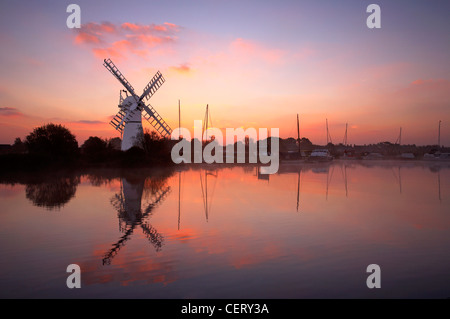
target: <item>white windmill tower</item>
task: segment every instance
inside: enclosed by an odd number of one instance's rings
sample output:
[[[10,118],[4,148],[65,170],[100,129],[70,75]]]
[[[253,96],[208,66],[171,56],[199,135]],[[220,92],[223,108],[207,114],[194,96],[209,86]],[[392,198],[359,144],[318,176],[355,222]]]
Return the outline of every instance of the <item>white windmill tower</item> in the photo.
[[[149,99],[159,88],[165,81],[161,73],[158,71],[145,88],[140,97],[135,93],[134,89],[110,59],[105,59],[103,64],[122,84],[126,90],[126,97],[122,98],[122,90],[121,92],[119,106],[120,110],[110,123],[115,129],[121,132],[122,136],[122,144],[121,148],[123,152],[134,146],[138,146],[138,138],[143,135],[142,120],[142,116],[149,122],[162,137],[169,138],[172,132],[169,126],[149,103],[147,106],[143,101],[144,98]]]

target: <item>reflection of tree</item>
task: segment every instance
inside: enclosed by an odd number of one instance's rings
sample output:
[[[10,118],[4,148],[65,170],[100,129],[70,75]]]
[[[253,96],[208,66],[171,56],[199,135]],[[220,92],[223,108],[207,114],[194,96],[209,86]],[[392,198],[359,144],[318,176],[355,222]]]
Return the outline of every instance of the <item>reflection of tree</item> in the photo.
[[[74,197],[79,180],[79,178],[71,176],[72,177],[59,177],[50,179],[40,183],[31,183],[26,185],[26,196],[35,206],[44,207],[50,210],[56,210],[62,207],[70,201],[70,199]]]
[[[143,177],[131,176],[127,178],[123,178],[122,181],[121,191],[111,199],[111,203],[118,212],[119,223],[120,229],[123,234],[120,238],[104,256],[103,260],[103,264],[110,264],[112,259],[131,237],[131,236],[139,224],[144,234],[157,251],[161,250],[164,238],[155,228],[146,221],[153,213],[153,209],[161,202],[170,191],[170,187],[166,185],[166,178],[143,179]],[[141,207],[142,196],[147,203]]]
[[[106,185],[112,180],[99,175],[89,174],[88,176],[87,174],[87,179],[90,183],[93,186],[98,187]]]

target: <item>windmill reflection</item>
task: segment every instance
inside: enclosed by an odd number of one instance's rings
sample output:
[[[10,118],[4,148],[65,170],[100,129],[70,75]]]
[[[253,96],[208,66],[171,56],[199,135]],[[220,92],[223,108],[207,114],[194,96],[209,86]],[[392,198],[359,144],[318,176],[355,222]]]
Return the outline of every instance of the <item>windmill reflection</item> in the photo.
[[[164,200],[166,196],[170,191],[170,187],[166,185],[166,179],[146,179],[141,176],[128,176],[121,179],[121,186],[120,191],[111,199],[111,203],[118,212],[119,224],[119,229],[123,234],[120,238],[104,256],[103,261],[103,265],[109,265],[111,261],[130,238],[137,226],[139,226],[144,234],[157,251],[160,251],[163,244],[164,238],[152,225],[148,223],[147,219],[152,216],[154,208]]]

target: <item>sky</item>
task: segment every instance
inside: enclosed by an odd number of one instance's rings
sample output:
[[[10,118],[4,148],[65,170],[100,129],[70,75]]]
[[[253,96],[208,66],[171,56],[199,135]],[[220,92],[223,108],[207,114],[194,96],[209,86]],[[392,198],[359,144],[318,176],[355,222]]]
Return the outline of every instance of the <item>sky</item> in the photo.
[[[121,136],[108,122],[118,111],[119,92],[123,86],[103,67],[103,59],[110,58],[139,94],[157,71],[161,71],[166,81],[149,102],[174,130],[178,125],[178,100],[181,104],[181,126],[193,130],[194,120],[203,120],[207,103],[211,112],[212,126],[219,128],[279,128],[281,137],[296,137],[296,115],[300,116],[300,135],[317,144],[326,144],[326,118],[333,143],[343,142],[346,123],[348,123],[348,143],[353,144],[368,144],[386,141],[395,142],[402,126],[402,144],[437,144],[438,124],[441,119],[441,144],[450,146],[450,1],[321,0],[315,1],[184,0],[106,1],[23,1],[1,0],[0,8],[0,144],[11,144],[16,137],[25,138],[34,128],[47,123],[62,124],[71,130],[81,145],[90,135],[108,138]],[[381,7],[381,29],[369,29],[365,23],[369,15],[365,10],[373,2]],[[67,28],[66,21],[69,15],[65,10],[73,2],[81,7],[81,28]]]

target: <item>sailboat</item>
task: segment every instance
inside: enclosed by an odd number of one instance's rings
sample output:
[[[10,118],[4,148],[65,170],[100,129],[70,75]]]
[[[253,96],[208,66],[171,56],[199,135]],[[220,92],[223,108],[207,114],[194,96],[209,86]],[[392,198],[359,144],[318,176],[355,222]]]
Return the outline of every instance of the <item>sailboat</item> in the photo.
[[[333,156],[332,156],[327,148],[322,148],[324,149],[317,149],[313,150],[311,154],[308,158],[308,161],[317,162],[327,162],[333,160]],[[331,136],[328,129],[328,120],[326,120],[327,140],[327,147],[329,143],[332,143]]]
[[[314,149],[311,154],[308,158],[309,161],[328,162],[333,160],[333,156],[330,153],[328,149]]]

